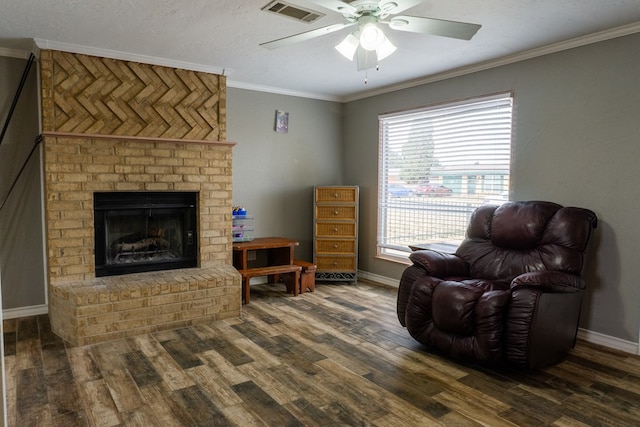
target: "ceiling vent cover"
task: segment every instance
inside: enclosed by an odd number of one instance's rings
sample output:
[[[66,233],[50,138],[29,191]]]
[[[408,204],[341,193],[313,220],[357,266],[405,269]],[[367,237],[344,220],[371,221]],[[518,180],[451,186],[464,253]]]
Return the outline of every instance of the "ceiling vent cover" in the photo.
[[[281,1],[273,1],[262,8],[262,10],[280,15],[300,21],[300,22],[311,23],[324,16],[325,14],[307,9],[301,8],[300,6],[294,5]]]

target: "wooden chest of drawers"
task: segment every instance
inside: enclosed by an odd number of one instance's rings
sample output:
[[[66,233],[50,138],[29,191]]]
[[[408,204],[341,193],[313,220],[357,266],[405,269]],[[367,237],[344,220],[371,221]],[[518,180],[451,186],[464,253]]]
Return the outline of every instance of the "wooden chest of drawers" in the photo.
[[[322,281],[356,281],[357,277],[358,225],[358,210],[359,188],[355,186],[315,186],[314,191],[314,263],[317,267],[316,274],[316,279]]]

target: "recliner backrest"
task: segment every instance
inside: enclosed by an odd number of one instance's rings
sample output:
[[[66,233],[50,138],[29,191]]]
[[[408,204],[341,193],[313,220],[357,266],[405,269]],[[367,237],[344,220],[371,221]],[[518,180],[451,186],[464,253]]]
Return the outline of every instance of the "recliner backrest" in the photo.
[[[482,206],[476,209],[470,219],[466,237],[455,253],[471,265],[471,277],[508,281],[523,273],[542,270],[559,271],[581,275],[584,264],[584,255],[592,230],[596,225],[596,215],[591,211],[583,208],[565,207],[551,202],[538,201],[508,202],[500,206]]]

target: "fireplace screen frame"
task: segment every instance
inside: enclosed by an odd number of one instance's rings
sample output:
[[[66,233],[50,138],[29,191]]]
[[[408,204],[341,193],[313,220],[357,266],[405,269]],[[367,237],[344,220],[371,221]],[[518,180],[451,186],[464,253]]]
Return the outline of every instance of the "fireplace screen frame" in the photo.
[[[181,192],[94,192],[94,201],[95,275],[99,277],[145,272],[197,267],[198,263],[198,223],[197,218],[198,194],[194,192]],[[170,212],[181,220],[182,232],[180,236],[180,258],[117,263],[110,262],[113,254],[110,255],[108,222],[111,217],[128,215],[139,218],[143,215],[150,218],[156,215],[166,215]],[[144,232],[149,233],[149,226]]]

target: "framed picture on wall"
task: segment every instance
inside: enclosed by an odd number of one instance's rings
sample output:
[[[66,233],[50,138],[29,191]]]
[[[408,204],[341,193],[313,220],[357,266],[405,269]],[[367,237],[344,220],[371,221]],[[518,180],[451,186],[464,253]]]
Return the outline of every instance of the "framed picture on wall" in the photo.
[[[289,114],[290,113],[279,110],[276,111],[275,126],[275,131],[279,133],[287,133],[288,131],[288,120]]]

